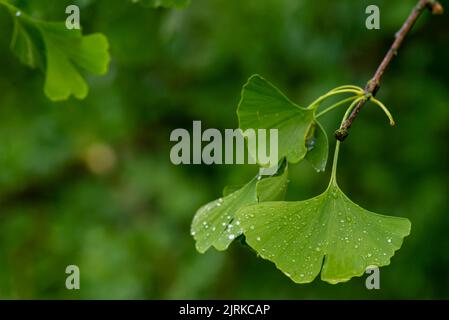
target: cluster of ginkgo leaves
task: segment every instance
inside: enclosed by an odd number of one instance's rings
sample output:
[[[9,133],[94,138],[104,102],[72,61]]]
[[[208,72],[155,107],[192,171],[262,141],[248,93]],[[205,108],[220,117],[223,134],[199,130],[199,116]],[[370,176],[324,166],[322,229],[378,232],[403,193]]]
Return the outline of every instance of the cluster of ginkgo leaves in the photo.
[[[403,240],[410,232],[411,225],[408,219],[372,213],[355,204],[342,192],[337,183],[336,173],[340,142],[337,142],[329,185],[323,193],[314,198],[301,201],[283,201],[288,182],[288,166],[306,159],[319,172],[324,171],[327,165],[329,144],[327,134],[317,119],[340,106],[348,106],[343,121],[361,100],[369,100],[383,109],[393,126],[394,122],[389,111],[380,101],[365,93],[362,88],[350,85],[337,88],[320,97],[306,108],[300,107],[291,101],[274,86],[259,75],[253,75],[245,85],[237,111],[240,129],[277,129],[279,162],[277,173],[271,176],[257,175],[243,187],[226,187],[221,198],[202,206],[196,213],[191,226],[191,233],[195,240],[197,250],[203,254],[211,247],[224,251],[237,237],[244,236],[245,242],[263,258],[274,262],[281,271],[296,283],[310,283],[321,271],[321,279],[332,284],[347,281],[355,276],[361,276],[368,267],[389,265],[392,255],[401,247]],[[322,110],[317,111],[327,98],[349,93],[350,96]]]
[[[64,22],[49,22],[34,18],[21,10],[7,0],[0,0],[0,8],[5,8],[10,12],[14,25],[11,43],[11,49],[22,63],[32,68],[40,69],[45,75],[44,91],[47,97],[54,101],[66,100],[72,95],[78,99],[84,99],[88,93],[88,85],[81,72],[86,72],[96,75],[103,75],[108,72],[110,60],[108,40],[104,34],[98,33],[85,36],[77,29],[68,30]],[[157,8],[180,8],[188,5],[191,0],[132,0],[132,2],[139,3],[146,7]]]

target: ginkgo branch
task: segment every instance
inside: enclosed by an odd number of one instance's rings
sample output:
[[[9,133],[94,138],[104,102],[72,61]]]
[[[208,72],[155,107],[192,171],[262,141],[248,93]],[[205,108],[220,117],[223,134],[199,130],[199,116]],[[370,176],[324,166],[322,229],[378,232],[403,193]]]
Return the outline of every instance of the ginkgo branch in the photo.
[[[334,161],[333,159],[331,178],[331,183],[336,183],[336,173],[337,169],[338,161],[340,146],[341,142],[337,140],[334,155]],[[342,124],[347,120],[351,113],[358,104],[361,101],[366,100],[366,97],[357,97],[359,98],[355,99],[347,109],[342,119],[341,124]]]
[[[393,59],[398,53],[398,51],[405,39],[415,23],[427,7],[431,10],[433,14],[443,14],[443,7],[437,0],[419,0],[400,30],[396,34],[395,40],[381,63],[377,69],[372,79],[366,84],[365,91],[366,94],[374,97],[379,89],[382,77],[387,68]],[[344,141],[348,135],[348,131],[361,109],[369,99],[363,99],[362,98],[349,116],[335,133],[336,140]],[[372,101],[376,103],[376,100]],[[378,105],[382,107],[379,103]]]

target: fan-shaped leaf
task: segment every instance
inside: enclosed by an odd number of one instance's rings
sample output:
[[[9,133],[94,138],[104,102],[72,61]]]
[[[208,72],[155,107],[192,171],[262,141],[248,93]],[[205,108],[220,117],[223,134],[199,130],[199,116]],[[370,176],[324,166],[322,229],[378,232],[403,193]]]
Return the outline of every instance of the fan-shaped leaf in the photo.
[[[196,247],[199,252],[203,253],[213,246],[218,250],[226,250],[230,243],[236,238],[242,234],[242,229],[239,221],[235,219],[236,212],[241,208],[248,205],[268,200],[279,200],[285,193],[287,183],[288,171],[285,163],[280,169],[278,174],[272,177],[263,178],[260,176],[254,178],[244,186],[221,198],[211,202],[200,208],[197,212],[193,220],[191,228],[191,233],[196,241]]]
[[[15,53],[22,63],[33,68],[39,67],[43,69],[45,62],[45,46],[39,30],[31,23],[26,20],[14,19],[14,29],[11,44],[11,50]]]
[[[367,211],[354,203],[341,191],[335,182],[331,182],[329,188],[319,196],[305,201],[293,202],[267,202],[242,208],[237,214],[237,218],[241,223],[248,244],[258,252],[262,257],[275,263],[277,267],[293,280],[298,283],[307,283],[313,281],[320,272],[322,280],[333,284],[346,281],[353,277],[362,275],[368,266],[384,266],[390,264],[390,259],[401,246],[404,237],[409,235],[411,225],[408,219],[381,215]]]
[[[110,58],[108,51],[109,44],[106,37],[102,34],[94,34],[83,37],[79,30],[68,30],[64,23],[50,23],[32,18],[10,4],[0,2],[9,9],[14,20],[14,31],[11,44],[11,48],[18,57],[22,63],[34,68],[38,67],[46,73],[44,89],[47,96],[52,100],[64,100],[69,98],[72,94],[79,99],[85,98],[88,92],[88,85],[78,69],[83,69],[93,74],[102,75],[106,73],[108,69]]]
[[[107,72],[109,63],[108,44],[107,38],[101,34],[94,34],[86,36],[82,36],[80,32],[66,29],[64,24],[58,23],[44,23],[40,22],[39,27],[43,36],[47,54],[45,92],[50,99],[55,100],[65,100],[72,94],[79,99],[83,99],[87,96],[88,90],[87,84],[79,72],[78,68],[84,69],[94,74],[102,75]]]
[[[259,75],[253,75],[243,87],[241,99],[237,111],[240,128],[244,131],[247,129],[278,129],[278,153],[279,159],[286,157],[289,162],[296,163],[302,160],[305,156],[307,152],[307,148],[305,140],[310,127],[314,120],[314,109],[306,109],[298,106],[292,102],[281,92],[274,86]],[[257,150],[251,149],[250,151],[254,159],[257,159]]]
[[[288,163],[284,160],[278,170],[278,173],[270,177],[260,180],[257,184],[257,193],[259,202],[274,201],[279,201],[284,199],[287,190],[288,182]]]

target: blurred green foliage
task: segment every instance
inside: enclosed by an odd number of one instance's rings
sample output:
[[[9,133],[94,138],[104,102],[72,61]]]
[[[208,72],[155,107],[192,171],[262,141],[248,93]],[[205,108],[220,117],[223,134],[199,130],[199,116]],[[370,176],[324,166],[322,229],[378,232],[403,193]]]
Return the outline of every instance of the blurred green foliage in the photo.
[[[87,36],[83,36],[79,29],[79,9],[75,14],[78,18],[76,31],[70,24],[68,28],[64,22],[48,22],[33,18],[8,2],[1,0],[0,5],[9,11],[14,22],[14,29],[10,47],[22,63],[33,68],[38,68],[46,74],[44,92],[53,101],[67,100],[72,94],[79,99],[84,99],[88,94],[88,85],[77,70],[81,68],[94,74],[103,75],[107,73],[109,63],[108,42],[105,36],[99,33]],[[72,12],[69,5],[68,12]],[[68,16],[67,21],[71,20]]]
[[[242,86],[251,74],[258,73],[270,80],[295,101],[306,105],[319,95],[336,86],[348,83],[363,85],[369,79],[398,29],[416,1],[286,0],[194,0],[185,10],[149,9],[129,1],[85,0],[17,0],[14,4],[33,17],[49,21],[65,21],[65,6],[74,3],[80,5],[83,33],[103,32],[110,41],[112,61],[108,75],[102,78],[86,76],[91,91],[84,101],[50,102],[43,93],[43,75],[22,65],[9,49],[13,25],[7,10],[0,11],[0,298],[236,298],[293,299],[316,298],[449,298],[449,151],[449,102],[448,17],[432,17],[427,13],[422,17],[386,75],[379,96],[395,114],[397,126],[391,129],[376,107],[364,109],[351,130],[351,135],[342,146],[339,173],[340,185],[353,200],[372,211],[406,217],[412,221],[412,231],[390,266],[381,269],[381,291],[367,291],[362,277],[336,286],[317,281],[307,285],[295,285],[269,262],[256,257],[247,247],[234,243],[226,254],[212,250],[203,255],[196,252],[189,230],[194,212],[203,204],[219,196],[223,185],[237,185],[248,181],[256,169],[250,166],[173,166],[169,160],[169,133],[176,128],[191,128],[193,120],[201,120],[204,126],[224,129],[238,126],[235,112]],[[324,191],[330,173],[318,174],[305,162],[289,168],[291,181],[287,196],[291,200],[305,199]],[[381,8],[381,31],[368,31],[365,27],[365,7],[375,3]],[[81,291],[65,290],[65,267],[72,263],[81,268]],[[337,112],[325,118],[324,127],[331,135],[342,115]]]

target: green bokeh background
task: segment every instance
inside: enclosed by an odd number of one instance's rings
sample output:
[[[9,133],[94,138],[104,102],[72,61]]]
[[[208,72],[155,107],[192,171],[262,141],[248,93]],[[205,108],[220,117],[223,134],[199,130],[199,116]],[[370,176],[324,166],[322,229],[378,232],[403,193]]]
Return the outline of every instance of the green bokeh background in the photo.
[[[372,74],[416,0],[375,1],[273,0],[193,0],[190,8],[179,10],[148,9],[124,0],[73,1],[49,0],[15,2],[25,12],[46,20],[66,20],[65,7],[73,3],[80,5],[84,33],[104,32],[110,41],[112,62],[108,76],[88,78],[90,93],[84,101],[51,102],[43,94],[43,75],[22,65],[9,49],[13,23],[5,9],[0,11],[0,298],[136,299],[232,299],[312,299],[449,298],[449,67],[448,16],[433,17],[426,11],[386,75],[378,97],[386,103],[395,115],[398,126],[391,128],[378,108],[371,106],[365,108],[351,129],[351,135],[342,147],[339,177],[341,187],[353,200],[371,211],[406,217],[412,221],[412,232],[389,266],[381,269],[381,290],[368,291],[365,287],[365,277],[355,278],[345,284],[331,285],[317,280],[307,285],[295,285],[269,262],[259,258],[245,246],[234,242],[227,252],[210,251],[203,255],[196,252],[189,231],[191,220],[197,208],[220,195],[223,185],[245,183],[257,170],[250,166],[174,166],[170,161],[170,132],[177,128],[191,129],[193,120],[201,120],[204,128],[233,128],[237,126],[236,110],[241,87],[252,73],[259,73],[277,85],[294,101],[303,106],[333,87],[349,83],[363,86]],[[329,172],[318,174],[305,162],[291,167],[288,200],[298,200],[316,195],[326,188]],[[65,267],[72,263],[81,268],[81,290],[71,292],[65,288]],[[381,8],[381,31],[365,29],[365,7],[375,3]],[[326,117],[324,124],[329,136],[337,126],[343,109]]]

